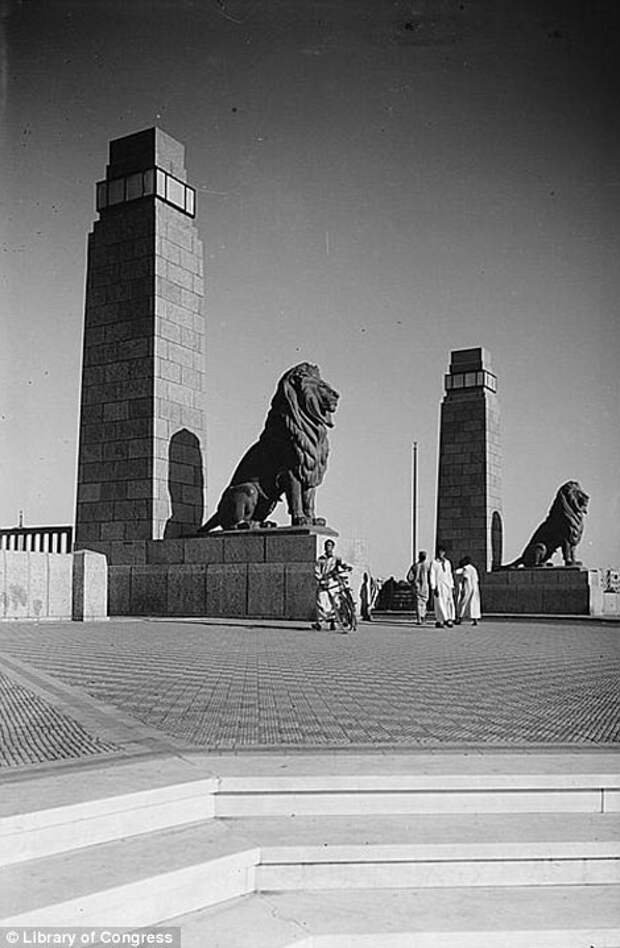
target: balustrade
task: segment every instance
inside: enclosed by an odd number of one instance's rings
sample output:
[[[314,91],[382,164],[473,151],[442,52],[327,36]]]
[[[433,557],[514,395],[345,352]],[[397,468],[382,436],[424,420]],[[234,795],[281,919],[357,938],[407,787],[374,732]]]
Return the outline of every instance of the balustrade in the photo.
[[[26,527],[4,528],[0,529],[0,550],[59,553],[68,553],[72,551],[73,531],[73,526],[41,526],[37,527]]]

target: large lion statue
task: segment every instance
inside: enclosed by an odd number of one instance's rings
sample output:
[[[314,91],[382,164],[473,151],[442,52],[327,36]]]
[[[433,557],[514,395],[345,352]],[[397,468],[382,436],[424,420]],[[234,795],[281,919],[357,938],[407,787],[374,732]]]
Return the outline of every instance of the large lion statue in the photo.
[[[538,527],[519,558],[501,569],[508,569],[520,566],[529,567],[541,567],[550,559],[557,550],[561,549],[565,566],[582,565],[575,558],[575,550],[582,537],[584,528],[584,517],[587,512],[589,497],[582,489],[577,481],[568,481],[559,488],[546,520]]]
[[[211,518],[199,529],[198,534],[204,534],[219,526],[225,529],[246,529],[262,525],[275,526],[267,520],[284,493],[287,500],[292,525],[325,524],[325,520],[315,516],[315,491],[322,481],[326,470],[329,448],[326,428],[333,427],[332,416],[337,407],[339,396],[321,377],[317,366],[304,362],[289,369],[279,381],[260,438],[248,450],[238,465]]]

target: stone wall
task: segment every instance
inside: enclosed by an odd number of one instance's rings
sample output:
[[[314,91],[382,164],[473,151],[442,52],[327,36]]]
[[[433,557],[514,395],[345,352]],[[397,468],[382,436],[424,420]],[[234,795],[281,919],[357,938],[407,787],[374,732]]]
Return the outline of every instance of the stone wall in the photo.
[[[151,536],[152,420],[154,345],[153,321],[154,253],[154,207],[139,202],[120,209],[111,209],[106,219],[97,222],[89,239],[87,273],[75,542],[83,547],[93,540]]]
[[[203,248],[192,220],[165,203],[156,202],[154,364],[154,485],[153,538],[174,537],[195,532],[204,520],[204,473],[203,444],[205,425],[205,321],[202,309],[203,285]]]
[[[132,615],[245,617],[311,620],[315,614],[315,562],[322,550],[328,532],[318,532],[320,528],[281,528],[268,531],[220,531],[204,537],[138,542],[117,547],[113,564],[109,570],[109,615]],[[351,576],[351,586],[356,600],[363,572],[367,567],[366,547],[364,542],[337,538],[337,553],[355,568]]]
[[[45,553],[0,550],[0,619],[7,620],[73,619],[79,621],[91,619],[101,620],[107,617],[107,563],[103,555],[89,551],[82,551],[73,554]]]
[[[594,598],[591,593],[592,586],[598,581],[598,571],[578,568],[554,567],[506,570],[481,575],[481,596],[483,613],[545,615],[585,615],[594,614]]]

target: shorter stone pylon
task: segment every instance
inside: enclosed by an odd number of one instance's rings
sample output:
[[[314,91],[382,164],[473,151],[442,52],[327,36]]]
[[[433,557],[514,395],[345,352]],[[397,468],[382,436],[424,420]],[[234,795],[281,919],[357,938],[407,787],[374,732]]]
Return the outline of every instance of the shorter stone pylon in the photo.
[[[452,351],[449,373],[445,377],[445,395],[441,406],[436,543],[444,546],[455,568],[461,558],[468,555],[481,574],[500,565],[502,557],[502,510],[501,477],[502,459],[499,405],[497,395],[497,379],[492,370],[489,354],[482,348]]]

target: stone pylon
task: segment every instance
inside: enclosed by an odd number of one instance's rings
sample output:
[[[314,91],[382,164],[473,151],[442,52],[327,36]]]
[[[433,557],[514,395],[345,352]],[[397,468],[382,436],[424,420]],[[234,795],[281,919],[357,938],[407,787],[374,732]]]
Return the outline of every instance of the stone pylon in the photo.
[[[156,127],[110,142],[106,177],[96,185],[98,219],[89,235],[88,246],[79,446],[75,546],[102,550],[114,562],[119,546],[131,540],[145,540],[193,534],[204,518],[203,444],[205,435],[204,392],[205,358],[205,322],[203,312],[203,253],[195,222],[195,191],[187,185],[183,146]]]
[[[436,542],[444,545],[454,568],[463,556],[469,555],[481,574],[501,564],[503,532],[501,478],[502,459],[499,405],[497,395],[497,379],[492,370],[489,354],[482,348],[452,351],[449,371],[445,378],[445,394],[441,407]]]

